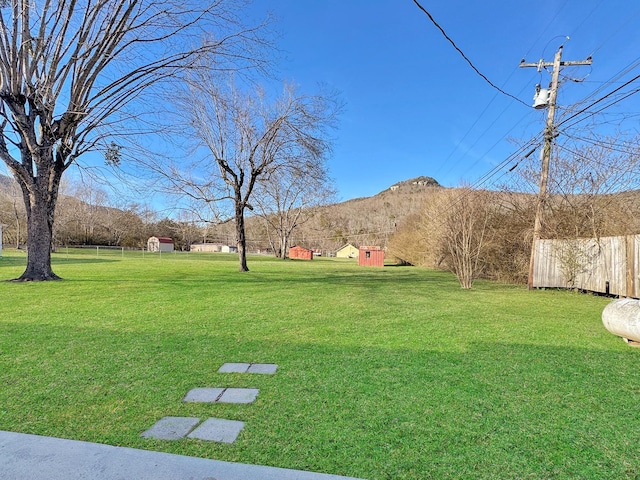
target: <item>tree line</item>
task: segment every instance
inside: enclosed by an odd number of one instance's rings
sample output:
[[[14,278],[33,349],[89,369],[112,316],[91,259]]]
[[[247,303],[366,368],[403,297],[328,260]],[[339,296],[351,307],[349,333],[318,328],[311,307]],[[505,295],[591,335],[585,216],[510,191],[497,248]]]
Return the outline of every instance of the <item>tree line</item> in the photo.
[[[412,181],[402,182],[397,190],[388,189],[374,196],[339,202],[330,184],[307,178],[275,184],[269,190],[262,182],[254,194],[253,208],[246,220],[246,239],[248,252],[267,252],[279,258],[286,258],[290,246],[301,245],[330,255],[346,244],[386,246],[389,238],[406,216],[416,215],[434,187],[419,185]],[[204,242],[236,245],[236,228],[233,221],[202,222],[200,216],[192,213],[165,218],[148,205],[140,203],[121,204],[98,183],[86,179],[75,182],[67,179],[63,184],[54,222],[54,248],[63,245],[101,245],[143,248],[149,236],[164,236],[174,239],[177,250],[187,250],[191,244]],[[21,200],[19,187],[7,177],[0,176],[0,223],[4,224],[4,243],[8,246],[26,246],[26,214]]]
[[[434,190],[418,212],[404,219],[397,232],[390,240],[389,252],[406,263],[450,270],[456,274],[463,288],[471,288],[476,278],[488,278],[507,282],[526,283],[531,252],[534,219],[538,200],[545,202],[541,239],[575,239],[636,234],[640,232],[640,138],[636,137],[623,142],[617,137],[607,137],[595,142],[565,142],[556,146],[549,177],[548,194],[542,200],[534,192],[539,176],[539,165],[530,161],[515,171],[502,188],[491,191],[468,188]],[[576,255],[568,255],[568,261]]]
[[[90,182],[75,182],[65,181],[62,187],[56,211],[53,233],[52,250],[62,246],[101,245],[136,249],[145,248],[149,237],[154,236],[169,237],[174,241],[175,249],[187,252],[193,243],[213,243],[237,245],[235,222],[203,222],[198,215],[179,215],[175,218],[163,217],[149,205],[133,203],[117,206],[110,195],[100,185]],[[277,189],[263,195],[255,194],[256,205],[255,212],[247,220],[247,250],[251,252],[268,252],[285,259],[291,240],[298,242],[305,226],[317,213],[315,203],[334,193],[327,185],[317,185],[318,197],[312,197],[307,191],[304,196],[306,203],[297,201],[292,191],[298,188],[304,190],[302,183],[288,185],[290,198],[288,204],[268,203],[268,197],[276,193]],[[6,246],[23,249],[27,248],[27,218],[18,185],[9,178],[0,175],[0,222],[3,226],[3,241]],[[313,243],[319,248],[320,243]],[[289,198],[282,194],[281,198]]]
[[[176,210],[183,215],[202,215],[201,223],[233,222],[239,254],[239,271],[247,271],[245,219],[246,211],[275,209],[282,213],[303,205],[312,206],[324,188],[326,177],[324,162],[331,149],[330,132],[342,107],[338,95],[326,92],[309,93],[287,84],[278,95],[273,90],[276,51],[269,21],[246,23],[245,1],[155,0],[52,2],[44,0],[8,0],[0,3],[0,157],[17,183],[26,218],[27,266],[18,281],[59,280],[51,266],[52,245],[64,238],[134,242],[134,237],[127,239],[116,221],[86,226],[86,219],[99,215],[107,218],[113,211],[84,212],[85,223],[65,213],[74,207],[61,209],[61,187],[68,168],[83,164],[96,153],[102,154],[105,168],[140,181],[144,178],[159,191],[176,196]],[[299,216],[269,227],[285,253],[292,225],[298,223]],[[314,190],[313,196],[283,194],[282,183],[301,184],[306,191]],[[278,195],[269,204],[253,202],[257,190]],[[16,221],[17,244],[23,231]]]

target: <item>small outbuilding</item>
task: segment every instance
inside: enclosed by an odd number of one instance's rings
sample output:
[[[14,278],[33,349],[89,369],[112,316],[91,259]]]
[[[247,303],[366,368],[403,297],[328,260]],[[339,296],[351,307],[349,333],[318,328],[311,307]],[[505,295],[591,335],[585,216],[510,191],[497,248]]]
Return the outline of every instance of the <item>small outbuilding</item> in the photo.
[[[202,252],[225,253],[237,253],[237,247],[223,244],[209,243],[190,244],[190,252]]]
[[[296,245],[296,246],[289,248],[289,259],[313,260],[313,251],[309,249]]]
[[[359,249],[350,243],[349,243],[337,250],[336,255],[337,258],[359,258]]]
[[[147,244],[147,250],[150,252],[174,252],[174,244],[172,239],[167,237],[157,237],[153,236],[148,239]]]
[[[365,266],[384,267],[384,251],[380,247],[376,246],[363,246],[359,248],[358,264],[361,266]]]
[[[190,252],[221,252],[222,246],[221,244],[209,243],[200,243],[196,244],[190,244]]]

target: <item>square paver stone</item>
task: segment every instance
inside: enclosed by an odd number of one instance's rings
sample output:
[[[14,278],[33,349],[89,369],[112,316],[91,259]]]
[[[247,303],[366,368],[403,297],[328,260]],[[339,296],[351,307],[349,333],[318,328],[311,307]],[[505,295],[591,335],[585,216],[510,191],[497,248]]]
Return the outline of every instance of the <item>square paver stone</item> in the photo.
[[[222,395],[218,400],[218,402],[223,403],[236,403],[245,404],[252,403],[256,398],[259,392],[259,389],[245,388],[227,388]]]
[[[212,403],[217,401],[224,391],[224,388],[197,388],[190,390],[184,398],[183,401],[188,402],[195,402]]]
[[[164,440],[177,440],[187,436],[200,421],[200,418],[184,417],[164,417],[147,430],[141,434],[142,437],[159,439]]]
[[[213,418],[209,418],[189,434],[187,438],[193,438],[208,441],[227,443],[233,443],[236,439],[244,426],[244,422],[240,421],[229,420]]]
[[[277,364],[252,364],[247,371],[247,373],[264,374],[275,374],[277,369]]]
[[[251,364],[247,363],[224,363],[217,372],[222,373],[246,373],[248,370]]]

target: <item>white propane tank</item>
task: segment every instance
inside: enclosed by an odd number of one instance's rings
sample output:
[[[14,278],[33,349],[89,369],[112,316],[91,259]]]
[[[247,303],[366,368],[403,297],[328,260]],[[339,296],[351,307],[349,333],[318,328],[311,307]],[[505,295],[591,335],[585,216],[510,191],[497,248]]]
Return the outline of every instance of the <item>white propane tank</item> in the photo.
[[[635,342],[640,342],[640,300],[630,299],[622,299],[614,301],[605,307],[602,314],[602,320],[603,324],[608,331],[627,340],[631,340]]]
[[[550,91],[549,89],[539,89],[534,96],[534,102],[533,107],[536,109],[543,109],[547,107],[549,103]]]

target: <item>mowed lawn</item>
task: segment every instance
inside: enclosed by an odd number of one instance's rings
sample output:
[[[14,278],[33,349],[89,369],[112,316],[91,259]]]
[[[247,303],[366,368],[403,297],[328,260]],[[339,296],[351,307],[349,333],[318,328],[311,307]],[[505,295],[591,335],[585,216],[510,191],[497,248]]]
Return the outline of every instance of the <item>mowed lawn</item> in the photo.
[[[472,291],[463,291],[451,274],[408,267],[364,268],[351,261],[318,258],[311,262],[249,257],[250,273],[237,274],[237,257],[223,254],[153,254],[63,250],[54,256],[54,270],[66,280],[58,282],[0,285],[0,429],[219,459],[377,479],[472,478],[638,478],[640,466],[640,352],[604,330],[600,314],[610,299],[565,291],[528,291],[523,287],[478,281]],[[163,441],[141,438],[140,434],[163,416],[237,419],[247,423],[235,444],[228,445],[191,440]],[[258,400],[248,405],[183,403],[182,398],[191,388],[204,387],[258,387]],[[217,374],[224,362],[278,363],[277,375]],[[24,254],[5,250],[0,262],[0,280],[14,278],[24,270]]]

